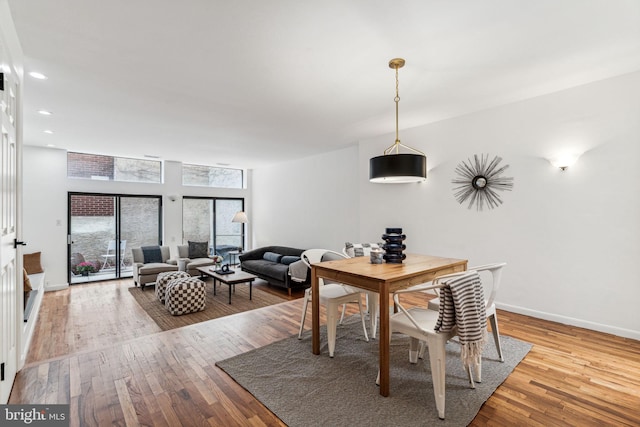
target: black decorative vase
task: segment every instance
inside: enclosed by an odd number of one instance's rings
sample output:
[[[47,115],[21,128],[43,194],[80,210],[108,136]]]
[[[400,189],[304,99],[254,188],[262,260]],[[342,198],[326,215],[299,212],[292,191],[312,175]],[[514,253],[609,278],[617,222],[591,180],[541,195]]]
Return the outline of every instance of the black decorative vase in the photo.
[[[386,228],[386,233],[380,237],[386,242],[382,247],[385,251],[383,257],[387,263],[402,263],[406,256],[403,252],[406,248],[406,245],[402,243],[406,239],[406,235],[402,233],[402,228]]]

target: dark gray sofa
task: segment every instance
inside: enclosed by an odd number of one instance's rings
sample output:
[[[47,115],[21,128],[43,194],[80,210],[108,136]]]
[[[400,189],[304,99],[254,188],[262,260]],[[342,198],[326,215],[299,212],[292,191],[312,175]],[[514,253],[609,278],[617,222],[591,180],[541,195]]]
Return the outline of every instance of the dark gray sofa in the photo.
[[[309,274],[304,282],[300,282],[292,281],[289,275],[289,264],[296,261],[293,257],[299,258],[304,250],[295,248],[280,246],[267,246],[249,251],[239,255],[240,264],[242,270],[253,274],[266,281],[271,285],[282,287],[288,290],[291,296],[291,289],[308,287],[310,280]],[[274,254],[278,254],[282,256],[280,260],[269,255],[264,259],[267,252]]]

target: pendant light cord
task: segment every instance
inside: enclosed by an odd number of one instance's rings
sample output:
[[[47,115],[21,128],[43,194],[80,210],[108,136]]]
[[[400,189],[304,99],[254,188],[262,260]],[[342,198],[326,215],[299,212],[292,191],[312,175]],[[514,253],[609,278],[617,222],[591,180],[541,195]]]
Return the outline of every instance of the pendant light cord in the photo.
[[[395,104],[396,120],[395,124],[396,126],[396,137],[394,145],[396,150],[396,154],[400,153],[399,152],[400,141],[399,138],[399,119],[398,121],[399,113],[399,103],[400,99],[399,94],[399,84],[398,71],[398,67],[396,64],[395,68],[396,90],[396,95],[394,99]]]
[[[400,99],[399,94],[399,73],[398,71],[400,67],[404,66],[404,59],[395,59],[390,61],[390,67],[395,68],[396,90],[396,94],[394,98],[396,114],[396,120],[395,124],[396,130],[396,136],[394,144],[386,149],[384,152],[384,156],[390,154],[395,150],[395,154],[399,154],[399,151],[401,146],[409,150],[424,156],[426,155],[421,151],[405,145],[400,142],[399,135],[399,103]]]

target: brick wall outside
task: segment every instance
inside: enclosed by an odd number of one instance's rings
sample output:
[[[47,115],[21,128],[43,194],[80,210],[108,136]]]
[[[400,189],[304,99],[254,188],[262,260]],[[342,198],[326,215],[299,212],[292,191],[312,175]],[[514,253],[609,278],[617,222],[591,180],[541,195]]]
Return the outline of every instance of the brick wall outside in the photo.
[[[109,196],[87,196],[83,195],[81,196],[73,196],[71,200],[71,214],[73,217],[88,216],[105,216],[109,217],[114,215],[115,203],[114,198]]]
[[[69,152],[67,158],[67,177],[86,178],[90,179],[94,176],[106,177],[105,179],[113,180],[114,176],[114,157],[79,153]]]

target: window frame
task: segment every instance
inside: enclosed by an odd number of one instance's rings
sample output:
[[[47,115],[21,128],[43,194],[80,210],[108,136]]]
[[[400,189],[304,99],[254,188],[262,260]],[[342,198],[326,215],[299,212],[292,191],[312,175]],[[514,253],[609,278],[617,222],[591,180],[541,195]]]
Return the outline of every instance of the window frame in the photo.
[[[148,159],[144,159],[129,157],[114,156],[101,154],[85,153],[73,151],[67,151],[67,179],[98,180],[117,182],[128,182],[146,184],[159,184],[163,183],[164,166],[162,160]],[[117,165],[119,159],[128,161],[145,162],[151,164],[157,164],[158,168],[157,176],[157,180],[153,179],[146,180],[144,179],[137,180],[133,179],[119,179]],[[72,165],[75,160],[70,158],[74,155],[93,157],[96,162],[102,161],[105,167],[110,170],[110,176],[98,174],[104,171],[87,169],[87,176],[82,176],[82,174],[72,175]],[[140,168],[136,170],[145,170],[145,168]],[[97,174],[93,175],[94,171]]]
[[[182,163],[182,167],[181,180],[183,186],[188,187],[218,188],[231,189],[245,189],[245,170],[240,168],[236,168],[217,166],[203,165],[188,163]],[[209,169],[209,173],[214,170],[223,170],[236,171],[240,173],[239,181],[238,186],[221,186],[216,183],[203,184],[193,183],[185,183],[185,169],[188,169],[192,167],[195,168]]]

